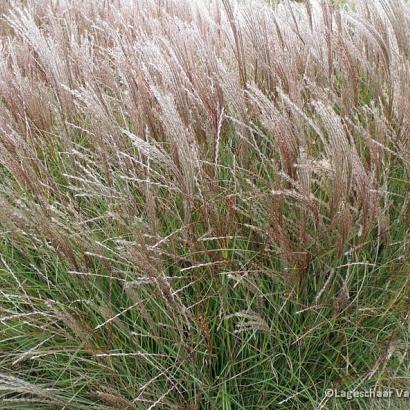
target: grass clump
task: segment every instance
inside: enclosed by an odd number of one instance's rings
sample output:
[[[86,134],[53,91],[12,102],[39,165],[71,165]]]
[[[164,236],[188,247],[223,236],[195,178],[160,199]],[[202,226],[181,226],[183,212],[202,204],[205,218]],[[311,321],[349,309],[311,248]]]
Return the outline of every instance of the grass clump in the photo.
[[[304,409],[399,408],[404,402],[395,396],[384,402],[363,397],[348,399],[327,396],[328,388],[343,391],[408,389],[409,304],[408,293],[410,207],[409,203],[410,59],[410,8],[404,1],[282,2],[273,6],[266,2],[121,0],[48,2],[33,0],[2,4],[0,30],[0,263],[0,395],[2,408],[35,409]]]

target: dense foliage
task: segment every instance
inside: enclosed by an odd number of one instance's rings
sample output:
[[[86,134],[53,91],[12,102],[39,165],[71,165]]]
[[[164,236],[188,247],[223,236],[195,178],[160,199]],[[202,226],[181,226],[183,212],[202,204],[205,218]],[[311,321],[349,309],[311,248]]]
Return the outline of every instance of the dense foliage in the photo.
[[[410,195],[410,7],[403,0],[284,1],[274,6],[267,1],[171,0],[23,0],[1,3],[0,44],[0,393],[2,409],[324,409],[370,408],[374,402],[363,397],[349,400],[326,397],[325,389],[409,388],[409,264]],[[407,403],[397,399],[394,409]]]

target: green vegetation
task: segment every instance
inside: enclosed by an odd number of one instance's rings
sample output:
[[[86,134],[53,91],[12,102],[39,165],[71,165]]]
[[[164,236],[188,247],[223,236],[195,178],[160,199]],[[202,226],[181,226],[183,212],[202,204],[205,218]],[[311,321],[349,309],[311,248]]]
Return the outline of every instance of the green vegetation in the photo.
[[[196,410],[408,408],[409,399],[393,396],[389,399],[329,397],[328,391],[410,390],[409,340],[410,204],[410,7],[403,1],[349,1],[341,8],[331,2],[284,2],[272,8],[266,1],[249,2],[169,0],[62,1],[45,5],[43,0],[0,4],[0,177],[0,409],[163,409]]]

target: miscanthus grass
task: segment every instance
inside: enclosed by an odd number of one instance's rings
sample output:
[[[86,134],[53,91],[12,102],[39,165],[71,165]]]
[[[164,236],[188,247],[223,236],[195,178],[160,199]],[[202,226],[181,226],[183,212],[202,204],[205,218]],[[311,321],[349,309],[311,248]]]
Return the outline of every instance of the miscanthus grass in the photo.
[[[1,2],[0,47],[0,392],[1,409],[334,409],[407,408],[408,400],[327,397],[326,390],[409,389],[409,360],[410,96],[410,7],[403,0],[293,1],[165,0],[24,0]]]

